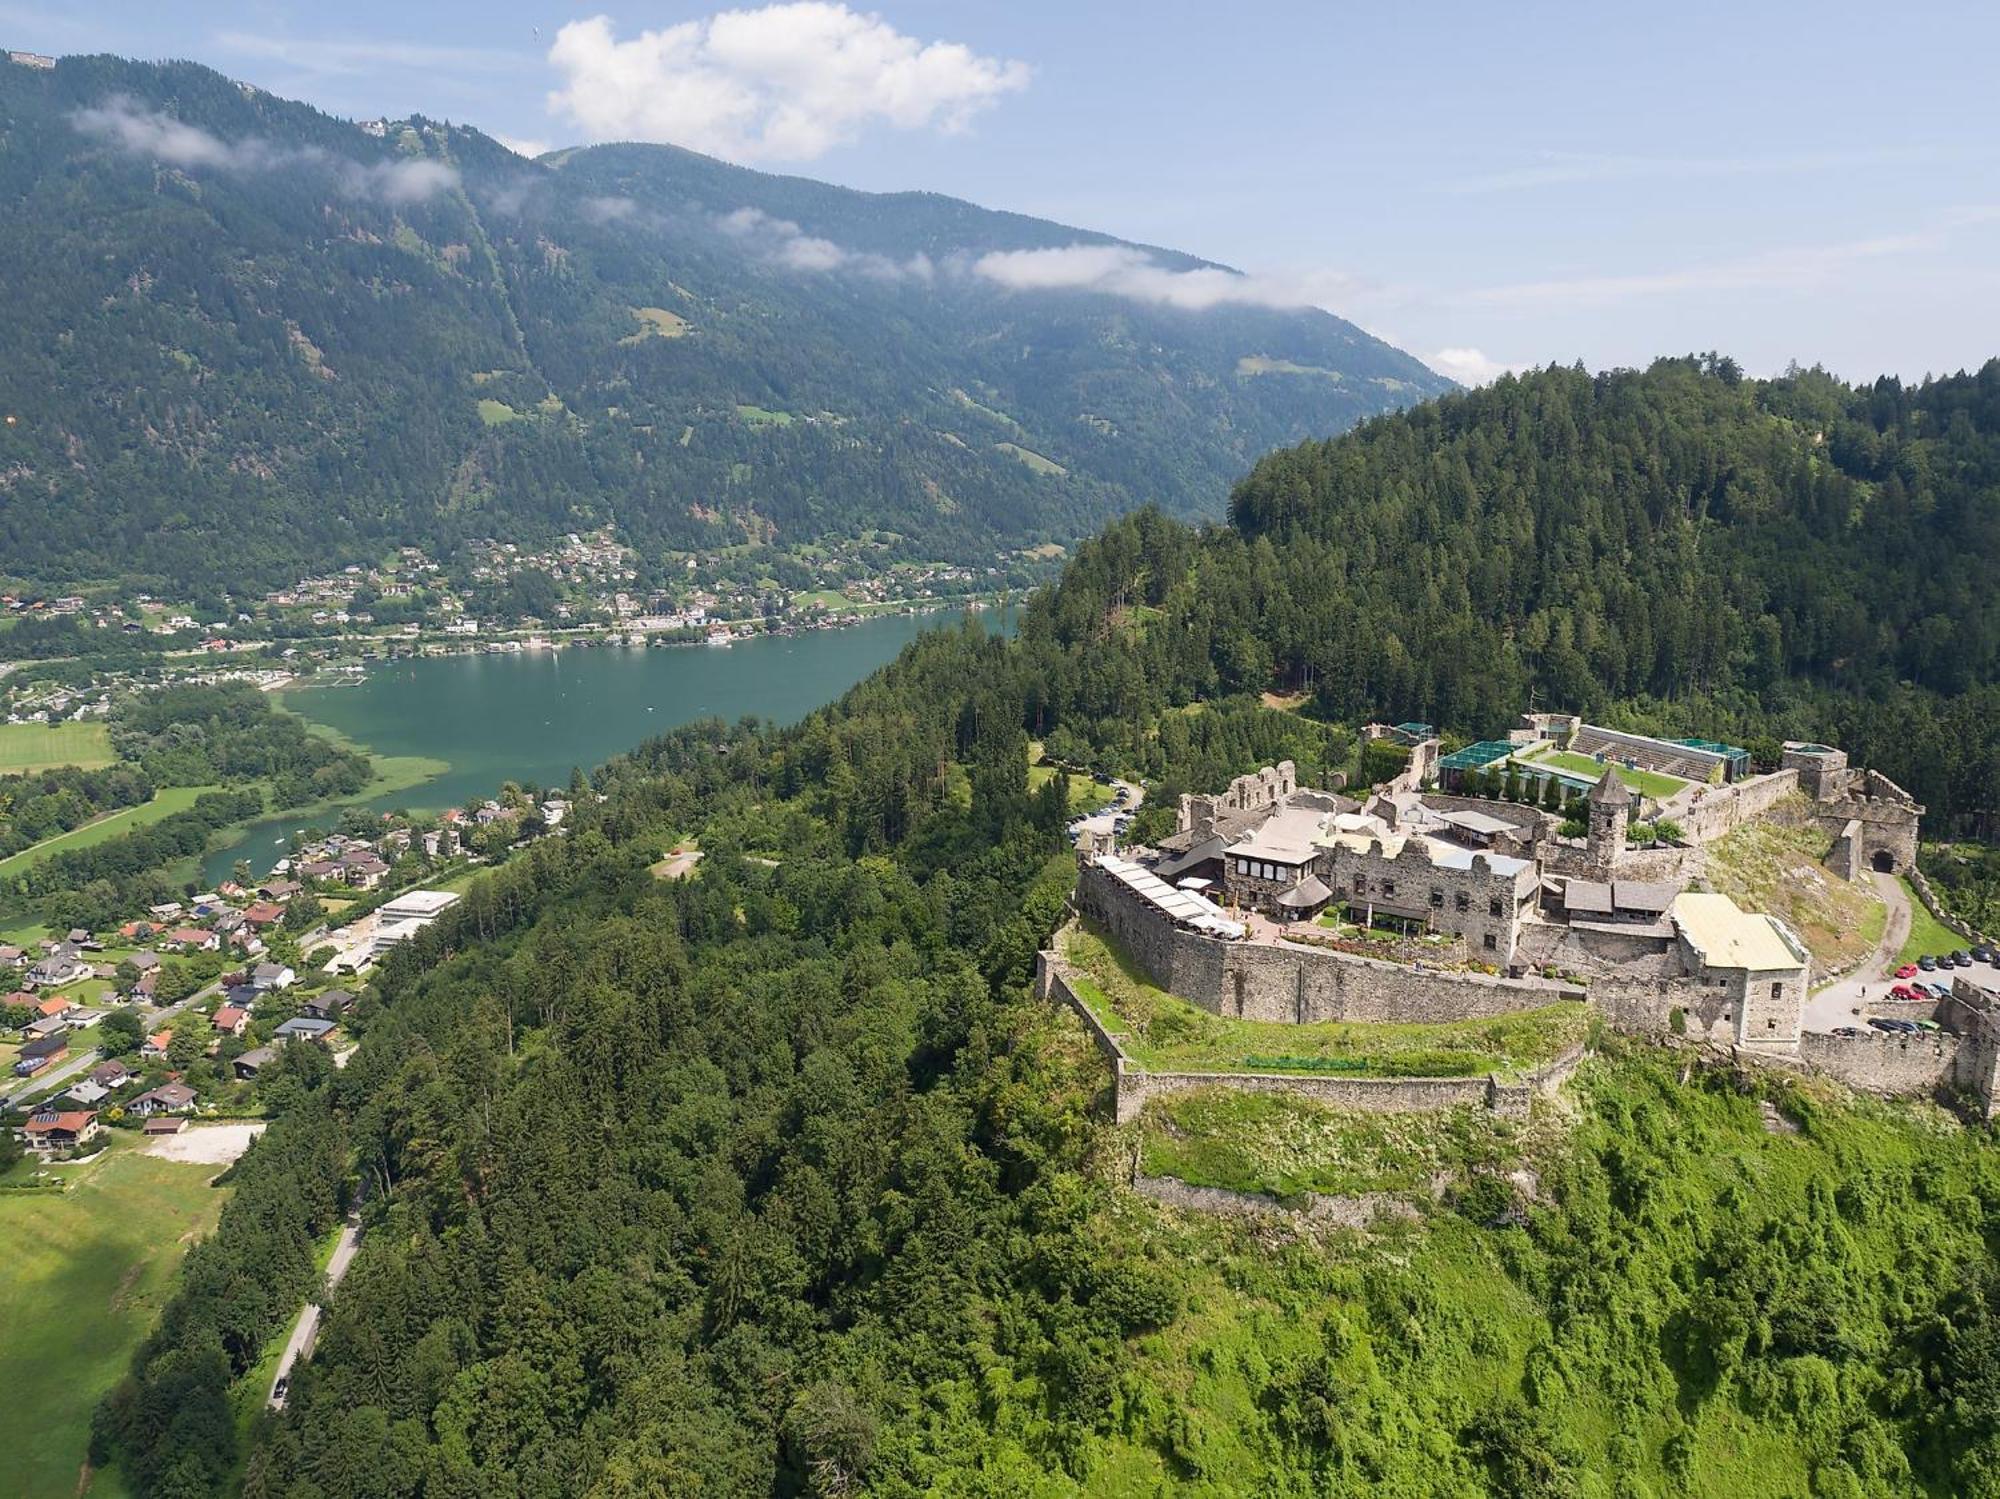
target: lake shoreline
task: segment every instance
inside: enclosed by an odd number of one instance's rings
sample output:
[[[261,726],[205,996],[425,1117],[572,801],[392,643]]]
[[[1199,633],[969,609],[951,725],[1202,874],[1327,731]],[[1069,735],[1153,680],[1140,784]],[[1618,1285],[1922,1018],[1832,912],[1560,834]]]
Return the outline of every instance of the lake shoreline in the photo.
[[[391,658],[320,680],[296,679],[273,691],[274,701],[326,737],[367,754],[378,767],[401,766],[403,773],[349,797],[311,807],[277,810],[217,838],[200,863],[209,884],[226,877],[237,858],[247,858],[260,878],[282,854],[292,832],[350,808],[431,813],[484,800],[508,782],[566,786],[573,769],[588,771],[659,736],[709,717],[731,722],[747,716],[788,724],[825,705],[890,661],[921,634],[967,618],[1008,634],[1017,616],[1013,610],[944,610],[885,614],[847,627],[747,636],[728,648],[471,651]]]

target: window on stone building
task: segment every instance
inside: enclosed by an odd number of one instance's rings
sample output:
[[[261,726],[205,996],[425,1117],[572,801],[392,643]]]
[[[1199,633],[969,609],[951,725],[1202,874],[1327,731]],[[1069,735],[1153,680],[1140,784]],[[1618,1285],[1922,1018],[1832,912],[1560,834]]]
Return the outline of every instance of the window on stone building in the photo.
[[[1767,1029],[1775,1029],[1777,1025],[1777,1020],[1774,1018],[1767,1018]]]
[[[1774,982],[1771,986],[1771,998],[1776,1001],[1782,997],[1783,988],[1782,983]]]
[[[1435,909],[1442,909],[1444,905],[1444,890],[1434,887],[1430,892],[1430,906]]]
[[[1250,872],[1250,861],[1240,857],[1237,861],[1237,874],[1240,876],[1248,876]]]
[[[1455,900],[1455,909],[1461,913],[1468,912],[1470,903],[1469,895],[1465,892],[1461,891],[1456,893]]]
[[[1497,950],[1497,939],[1495,934],[1489,933],[1483,937],[1483,945],[1486,950],[1493,951]]]
[[[1497,917],[1504,915],[1504,902],[1496,896],[1489,901],[1489,915]]]
[[[1366,892],[1366,877],[1358,874],[1353,877],[1352,887],[1355,894],[1359,895]]]
[[[1396,886],[1394,880],[1384,879],[1381,883],[1382,894],[1393,896],[1396,890]]]

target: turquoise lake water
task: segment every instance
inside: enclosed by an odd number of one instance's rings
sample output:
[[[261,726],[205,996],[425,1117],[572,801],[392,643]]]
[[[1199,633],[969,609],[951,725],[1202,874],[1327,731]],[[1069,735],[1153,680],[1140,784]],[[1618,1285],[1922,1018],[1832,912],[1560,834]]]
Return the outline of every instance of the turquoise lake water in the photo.
[[[383,755],[419,755],[448,761],[450,769],[429,782],[366,803],[377,810],[433,811],[491,794],[507,779],[564,785],[573,766],[589,769],[655,735],[703,718],[754,715],[782,723],[795,722],[888,662],[921,631],[958,625],[958,613],[881,617],[847,628],[754,639],[728,647],[596,648],[431,658],[381,663],[353,685],[306,688],[286,693],[282,704]],[[265,818],[203,858],[204,877],[210,884],[226,878],[237,858],[247,858],[260,876],[282,855],[289,833],[310,821],[329,826],[338,812]],[[1010,630],[1012,616],[989,610],[977,616],[991,629]]]

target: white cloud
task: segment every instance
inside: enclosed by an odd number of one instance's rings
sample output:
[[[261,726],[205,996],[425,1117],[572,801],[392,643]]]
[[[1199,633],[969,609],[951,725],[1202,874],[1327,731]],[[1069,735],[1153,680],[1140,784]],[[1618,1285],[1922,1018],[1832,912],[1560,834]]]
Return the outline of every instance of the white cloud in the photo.
[[[792,270],[808,272],[850,271],[885,280],[915,279],[928,282],[936,272],[932,260],[921,252],[901,261],[873,252],[851,250],[832,241],[806,234],[797,223],[769,215],[751,206],[721,216],[715,221],[724,232],[743,240],[767,258]]]
[[[627,219],[633,216],[638,208],[637,202],[628,196],[594,196],[583,201],[582,210],[591,221],[601,224]]]
[[[1005,94],[1026,87],[1030,70],[1022,63],[985,57],[956,42],[919,42],[881,19],[826,0],[801,1],[724,12],[619,41],[607,16],[571,22],[559,29],[548,56],[567,84],[549,96],[549,108],[574,120],[591,138],[663,141],[739,161],[812,159],[857,137],[870,124],[954,132]]]
[[[1011,290],[1080,290],[1120,296],[1132,300],[1198,311],[1221,305],[1247,305],[1281,309],[1321,306],[1358,290],[1356,279],[1332,271],[1251,276],[1216,266],[1177,270],[1161,265],[1142,249],[1121,245],[1078,244],[1056,248],[988,253],[977,258],[971,266],[975,274]]]
[[[522,138],[494,132],[491,137],[498,143],[515,154],[531,160],[548,153],[553,148],[551,143],[545,140],[529,138]]]
[[[99,106],[76,111],[72,120],[79,131],[111,142],[130,152],[182,167],[206,166],[229,170],[252,170],[272,164],[273,154],[261,141],[229,143],[206,131],[158,112],[139,108],[126,96],[114,96]]]
[[[206,168],[230,172],[260,172],[312,165],[330,169],[338,190],[348,195],[371,197],[396,205],[418,202],[459,184],[459,173],[444,163],[422,158],[361,163],[314,148],[283,148],[255,136],[231,142],[165,114],[140,107],[127,96],[114,96],[100,106],[76,111],[71,118],[77,130],[114,144],[126,151],[181,168]]]
[[[456,187],[460,179],[455,168],[426,158],[404,161],[386,161],[367,164],[343,163],[336,170],[342,190],[353,196],[376,197],[394,206],[424,201],[439,192]]]
[[[1476,347],[1447,347],[1425,357],[1424,362],[1438,372],[1464,385],[1475,386],[1487,384],[1504,374],[1520,372],[1527,365],[1493,359]]]

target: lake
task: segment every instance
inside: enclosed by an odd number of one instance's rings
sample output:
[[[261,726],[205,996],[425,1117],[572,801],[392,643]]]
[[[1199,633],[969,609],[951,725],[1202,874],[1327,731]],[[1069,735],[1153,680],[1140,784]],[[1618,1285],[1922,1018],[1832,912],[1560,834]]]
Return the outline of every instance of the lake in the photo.
[[[564,786],[574,765],[586,771],[656,735],[701,718],[754,715],[787,724],[822,706],[889,661],[922,630],[955,626],[962,616],[957,613],[882,616],[847,628],[749,640],[724,648],[706,646],[572,649],[405,660],[379,664],[353,685],[302,688],[283,694],[283,705],[384,756],[415,755],[447,761],[450,769],[427,782],[361,804],[379,810],[435,811],[494,793],[506,779]],[[203,879],[211,885],[227,878],[237,858],[248,859],[260,877],[283,853],[288,834],[309,821],[330,826],[338,811],[264,818],[203,858]],[[1012,631],[1013,614],[989,610],[980,615],[990,628]]]

